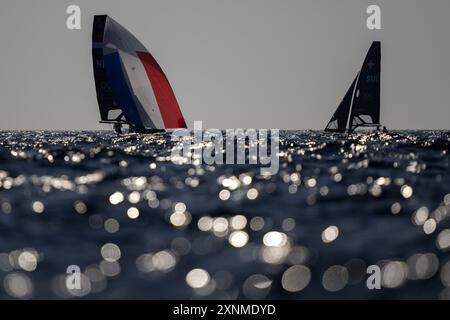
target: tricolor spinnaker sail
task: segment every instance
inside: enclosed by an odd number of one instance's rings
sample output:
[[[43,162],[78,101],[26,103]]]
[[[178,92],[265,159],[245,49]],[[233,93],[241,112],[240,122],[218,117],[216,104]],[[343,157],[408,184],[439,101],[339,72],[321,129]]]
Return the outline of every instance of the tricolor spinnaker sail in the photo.
[[[186,124],[173,91],[162,69],[150,53],[131,33],[110,17],[106,15],[94,16],[92,40],[92,50],[94,74],[98,102],[102,122],[117,124],[128,124],[133,131],[140,132],[147,132],[155,130],[186,128]]]

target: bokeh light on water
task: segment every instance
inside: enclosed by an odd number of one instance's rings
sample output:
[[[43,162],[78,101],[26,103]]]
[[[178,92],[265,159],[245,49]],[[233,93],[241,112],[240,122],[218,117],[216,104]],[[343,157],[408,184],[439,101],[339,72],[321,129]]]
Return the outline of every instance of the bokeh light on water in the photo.
[[[258,165],[208,165],[195,158],[190,164],[187,157],[176,159],[181,165],[172,164],[170,154],[173,145],[168,134],[117,136],[110,132],[0,132],[0,297],[16,299],[49,298],[170,298],[174,299],[355,298],[417,298],[450,299],[450,182],[449,157],[450,133],[436,131],[353,134],[348,137],[318,132],[287,131],[280,134],[280,170],[275,176],[261,177]],[[366,268],[377,264],[382,275],[381,290],[368,290]],[[82,289],[75,290],[68,286],[66,270],[69,265],[79,265]],[[192,148],[191,153],[204,146],[199,144]]]

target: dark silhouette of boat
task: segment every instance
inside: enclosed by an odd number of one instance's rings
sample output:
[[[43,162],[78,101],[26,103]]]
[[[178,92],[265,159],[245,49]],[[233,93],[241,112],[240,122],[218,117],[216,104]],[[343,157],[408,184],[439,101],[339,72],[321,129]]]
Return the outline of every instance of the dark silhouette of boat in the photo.
[[[360,128],[375,128],[379,131],[381,127],[380,120],[380,97],[381,63],[381,43],[378,41],[372,43],[361,69],[357,74],[351,85],[325,129],[325,131],[332,132],[351,133]],[[384,126],[382,130],[387,130]]]

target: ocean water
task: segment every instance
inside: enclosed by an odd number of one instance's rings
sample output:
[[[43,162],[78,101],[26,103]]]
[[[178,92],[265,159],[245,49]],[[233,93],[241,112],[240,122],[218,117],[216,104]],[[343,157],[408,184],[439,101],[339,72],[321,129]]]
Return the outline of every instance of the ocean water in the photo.
[[[41,299],[53,298],[198,299],[297,299],[309,298],[330,299],[403,299],[407,298],[450,299],[450,177],[449,162],[450,131],[400,131],[388,133],[357,133],[350,136],[311,131],[285,131],[280,133],[280,171],[269,179],[259,176],[259,165],[208,165],[199,163],[178,165],[168,159],[173,145],[169,134],[115,136],[112,132],[4,132],[0,134],[0,298]],[[381,273],[381,290],[368,290],[366,268],[377,264]],[[81,289],[68,289],[66,271],[69,266],[79,266]]]

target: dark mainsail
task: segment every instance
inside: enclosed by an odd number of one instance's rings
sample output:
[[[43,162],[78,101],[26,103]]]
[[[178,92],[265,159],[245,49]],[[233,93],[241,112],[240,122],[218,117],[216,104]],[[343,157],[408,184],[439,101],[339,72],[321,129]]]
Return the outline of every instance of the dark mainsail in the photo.
[[[381,62],[381,46],[380,42],[374,42],[371,47],[367,55],[362,68],[356,89],[350,119],[349,132],[353,131],[360,126],[380,126],[380,84]]]
[[[381,43],[377,41],[372,43],[361,69],[332,118],[325,129],[325,131],[336,132],[352,132],[359,127],[380,127],[380,86],[381,64]]]
[[[121,109],[114,95],[108,80],[104,62],[103,41],[107,15],[94,16],[92,39],[93,44],[92,49],[94,76],[96,88],[97,99],[100,111],[101,121],[113,121],[118,120],[115,118],[109,118],[109,112],[113,110],[121,110]]]

